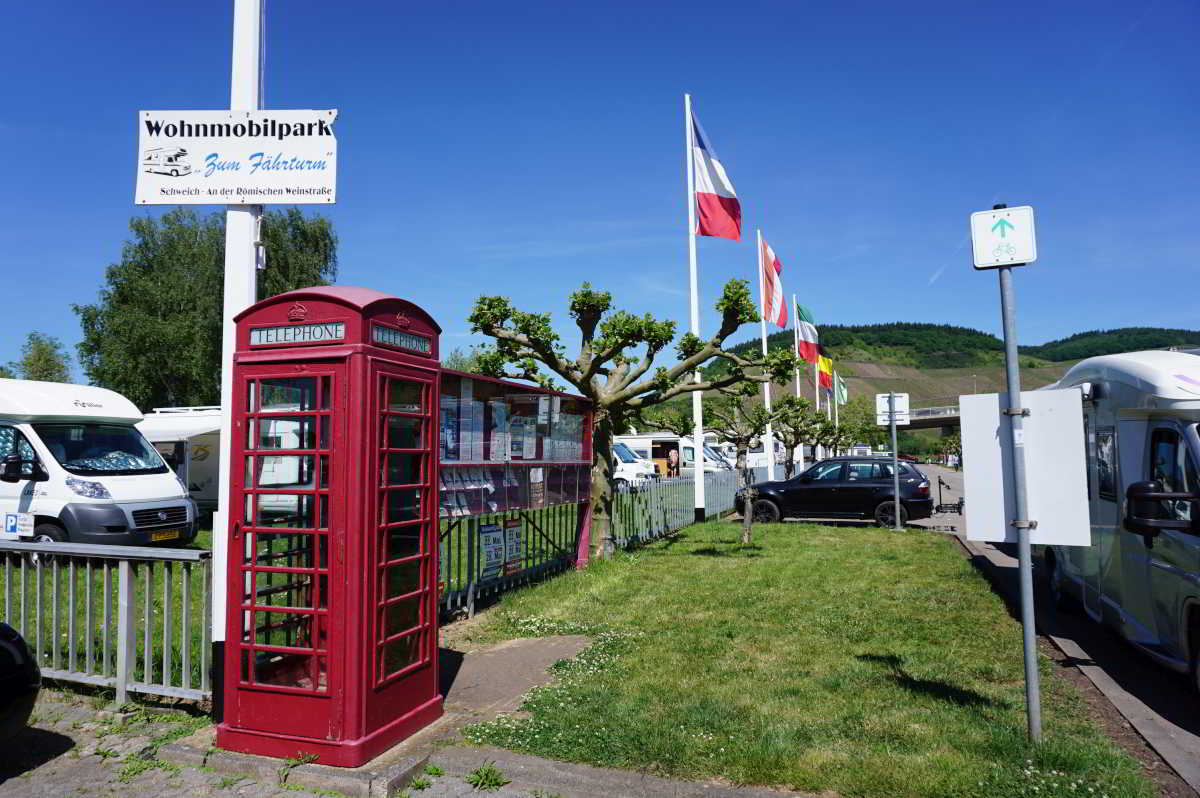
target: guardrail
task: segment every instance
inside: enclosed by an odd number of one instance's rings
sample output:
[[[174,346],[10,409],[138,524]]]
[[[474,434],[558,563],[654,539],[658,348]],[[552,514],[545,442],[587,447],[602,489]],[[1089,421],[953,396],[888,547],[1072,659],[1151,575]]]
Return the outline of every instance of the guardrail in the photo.
[[[200,550],[79,544],[0,541],[0,555],[4,621],[18,630],[32,649],[45,677],[115,688],[117,704],[125,703],[130,692],[200,700],[210,697],[211,553]]]
[[[910,418],[932,418],[950,416],[958,416],[960,412],[958,405],[953,406],[945,406],[921,408],[915,408],[910,411]]]

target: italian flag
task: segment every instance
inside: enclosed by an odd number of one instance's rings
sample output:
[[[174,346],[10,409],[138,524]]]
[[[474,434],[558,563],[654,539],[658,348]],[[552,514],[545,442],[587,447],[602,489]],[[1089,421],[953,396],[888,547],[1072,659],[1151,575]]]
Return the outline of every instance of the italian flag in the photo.
[[[796,309],[795,340],[796,352],[798,356],[808,362],[816,363],[819,357],[818,344],[818,333],[811,312],[806,307],[797,305]]]

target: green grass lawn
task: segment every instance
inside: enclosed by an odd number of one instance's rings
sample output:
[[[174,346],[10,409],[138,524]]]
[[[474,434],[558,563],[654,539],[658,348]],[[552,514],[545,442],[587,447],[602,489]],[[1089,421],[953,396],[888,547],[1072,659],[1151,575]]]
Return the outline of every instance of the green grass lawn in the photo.
[[[1091,798],[1154,795],[1138,764],[1086,720],[1081,697],[1042,660],[1045,743],[1036,749],[1026,744],[1020,626],[947,538],[931,533],[789,524],[755,526],[755,546],[738,546],[736,524],[711,523],[688,528],[679,536],[507,596],[481,629],[484,639],[580,632],[596,635],[596,643],[575,661],[558,663],[556,683],[533,692],[525,705],[529,718],[506,718],[469,728],[469,739],[562,760],[638,769],[693,779],[711,778],[851,796],[1087,796]]]

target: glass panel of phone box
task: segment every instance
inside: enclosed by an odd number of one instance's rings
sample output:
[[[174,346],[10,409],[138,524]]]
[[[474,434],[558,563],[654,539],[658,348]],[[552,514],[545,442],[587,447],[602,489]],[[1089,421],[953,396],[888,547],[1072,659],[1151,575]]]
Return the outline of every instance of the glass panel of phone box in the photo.
[[[590,469],[584,449],[584,427],[588,413],[584,402],[510,384],[443,374],[440,413],[440,516],[445,519],[573,503],[588,500]]]

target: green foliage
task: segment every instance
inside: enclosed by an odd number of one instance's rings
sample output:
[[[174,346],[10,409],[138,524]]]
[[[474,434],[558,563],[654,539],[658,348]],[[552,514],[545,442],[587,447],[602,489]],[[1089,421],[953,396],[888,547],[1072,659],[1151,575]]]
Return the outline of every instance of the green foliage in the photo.
[[[771,417],[774,435],[782,444],[787,454],[784,464],[786,478],[790,478],[795,464],[792,454],[800,446],[814,444],[824,416],[818,413],[811,402],[804,398],[791,395],[786,395],[774,401]]]
[[[224,213],[200,216],[189,208],[176,208],[159,217],[135,217],[130,221],[131,239],[124,245],[121,261],[107,268],[105,283],[95,304],[73,305],[84,333],[77,354],[90,382],[115,390],[129,397],[138,407],[216,404],[219,400],[224,254]],[[259,275],[259,299],[289,290],[330,283],[337,277],[336,240],[329,220],[319,216],[307,217],[295,209],[266,212],[262,219],[267,268]]]
[[[471,347],[466,353],[460,348],[455,348],[441,357],[441,365],[445,368],[465,372],[485,374],[480,363],[480,351],[478,347]]]
[[[666,431],[679,436],[690,437],[694,431],[694,424],[690,402],[671,402],[665,404],[652,407],[642,413],[636,422],[647,431]]]
[[[1021,346],[1020,353],[1053,361],[1076,360],[1101,355],[1161,348],[1172,346],[1200,346],[1200,331],[1149,327],[1132,327],[1079,333],[1062,339],[1035,346]]]
[[[440,766],[429,764],[423,769],[425,774],[432,777],[438,777],[443,776],[445,772]]]
[[[511,781],[495,766],[494,762],[486,762],[463,779],[477,791],[492,791],[500,789]]]
[[[0,375],[4,377],[53,382],[71,382],[70,359],[65,347],[59,339],[33,330],[28,335],[22,349],[21,357],[18,361],[10,362]]]

